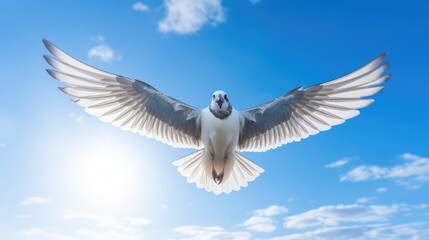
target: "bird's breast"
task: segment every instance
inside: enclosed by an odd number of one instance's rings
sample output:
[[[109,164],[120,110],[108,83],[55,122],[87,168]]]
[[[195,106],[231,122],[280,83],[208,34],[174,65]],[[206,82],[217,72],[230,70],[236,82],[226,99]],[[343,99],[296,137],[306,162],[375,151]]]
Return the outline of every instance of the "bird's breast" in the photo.
[[[234,149],[238,142],[239,132],[239,114],[237,111],[233,110],[230,116],[224,119],[217,118],[212,114],[208,108],[203,110],[201,121],[202,139],[206,147],[209,147],[206,145],[211,145],[210,147],[216,149],[216,151],[224,151],[228,148],[231,148],[231,144],[234,145],[232,149]]]

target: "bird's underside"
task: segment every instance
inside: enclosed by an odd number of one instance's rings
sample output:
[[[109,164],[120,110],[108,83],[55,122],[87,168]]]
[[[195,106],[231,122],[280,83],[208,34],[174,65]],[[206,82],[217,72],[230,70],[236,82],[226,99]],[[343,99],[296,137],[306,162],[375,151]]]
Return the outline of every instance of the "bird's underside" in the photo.
[[[174,162],[180,174],[186,177],[189,182],[194,182],[199,187],[217,194],[237,191],[259,176],[264,170],[237,152],[263,152],[294,141],[298,141],[342,123],[347,119],[357,116],[360,109],[374,103],[373,99],[365,98],[373,95],[384,89],[380,85],[387,81],[391,75],[383,75],[389,64],[383,62],[387,55],[383,54],[359,69],[351,73],[337,79],[305,88],[299,87],[275,99],[244,111],[238,111],[233,108],[225,92],[217,90],[213,95],[209,107],[201,110],[166,95],[145,82],[106,72],[87,65],[75,59],[44,39],[43,42],[54,57],[44,55],[45,60],[55,69],[47,69],[50,75],[64,84],[60,89],[71,97],[73,102],[85,108],[87,112],[122,129],[152,138],[174,147],[198,149],[197,151]]]

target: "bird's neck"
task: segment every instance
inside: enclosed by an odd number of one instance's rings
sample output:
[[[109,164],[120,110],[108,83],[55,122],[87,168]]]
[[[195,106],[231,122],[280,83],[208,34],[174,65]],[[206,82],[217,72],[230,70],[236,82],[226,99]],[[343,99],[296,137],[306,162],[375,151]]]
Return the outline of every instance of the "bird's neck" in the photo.
[[[230,104],[226,110],[220,110],[222,109],[217,110],[214,110],[210,107],[209,106],[210,111],[215,117],[220,119],[224,119],[230,116],[232,112],[232,107]]]

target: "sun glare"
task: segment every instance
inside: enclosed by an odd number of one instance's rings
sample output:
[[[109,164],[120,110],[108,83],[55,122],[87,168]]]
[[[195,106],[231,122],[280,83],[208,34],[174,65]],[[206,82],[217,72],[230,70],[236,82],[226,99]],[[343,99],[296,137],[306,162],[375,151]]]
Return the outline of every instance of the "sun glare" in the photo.
[[[75,176],[76,184],[74,184],[78,193],[84,198],[83,200],[90,203],[95,203],[102,207],[117,207],[121,205],[127,204],[136,192],[138,187],[137,167],[136,160],[131,157],[130,154],[126,154],[123,148],[122,149],[118,146],[112,146],[112,143],[102,143],[91,147],[87,147],[85,151],[80,152],[77,157],[77,162]]]

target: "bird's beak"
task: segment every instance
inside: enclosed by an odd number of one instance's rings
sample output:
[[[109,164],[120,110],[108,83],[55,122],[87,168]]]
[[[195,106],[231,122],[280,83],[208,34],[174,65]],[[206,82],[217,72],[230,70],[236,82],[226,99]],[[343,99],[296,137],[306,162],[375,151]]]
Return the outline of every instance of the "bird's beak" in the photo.
[[[222,108],[222,104],[224,103],[224,100],[220,98],[218,98],[220,99],[215,102],[218,104],[219,108]]]

